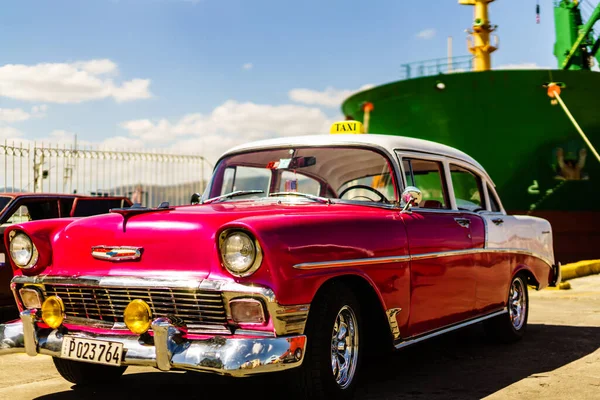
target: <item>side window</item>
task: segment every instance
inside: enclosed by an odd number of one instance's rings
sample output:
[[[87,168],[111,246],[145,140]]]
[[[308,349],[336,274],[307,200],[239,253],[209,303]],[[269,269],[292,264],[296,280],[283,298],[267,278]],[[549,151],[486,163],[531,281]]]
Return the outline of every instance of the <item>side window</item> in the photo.
[[[59,200],[60,204],[60,214],[62,218],[69,217],[71,212],[74,201],[74,199],[72,198],[62,198]]]
[[[496,197],[495,192],[490,186],[488,183],[487,187],[488,195],[489,195],[490,205],[491,211],[496,212],[501,212],[501,209],[498,202]]]
[[[279,192],[298,192],[316,195],[320,195],[320,186],[319,182],[313,179],[302,174],[296,173],[290,171],[284,170],[281,174]]]
[[[29,221],[31,220],[28,209],[26,205],[21,205],[8,219],[3,225],[4,226],[20,223]]]
[[[485,204],[481,181],[480,177],[467,169],[450,163],[450,170],[457,206],[459,210],[475,211],[481,209],[485,209]]]
[[[58,208],[58,201],[55,199],[51,200],[31,202],[27,203],[27,207],[30,219],[34,221],[59,217]]]
[[[439,162],[414,159],[403,159],[406,181],[408,186],[416,186],[422,193],[423,198],[419,206],[421,208],[446,209],[448,208],[447,194],[444,188],[443,171],[443,165]]]
[[[109,199],[101,198],[85,199],[79,198],[75,204],[75,208],[73,214],[74,217],[85,217],[107,213],[113,208],[122,208],[122,203],[120,199]]]

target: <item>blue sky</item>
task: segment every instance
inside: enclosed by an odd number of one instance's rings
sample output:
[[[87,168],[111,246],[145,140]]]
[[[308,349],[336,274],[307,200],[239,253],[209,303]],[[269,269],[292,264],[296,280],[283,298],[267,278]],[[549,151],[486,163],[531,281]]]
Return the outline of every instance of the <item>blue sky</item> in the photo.
[[[4,4],[0,19],[0,139],[70,143],[76,133],[81,143],[117,148],[147,148],[199,153],[213,159],[224,149],[239,142],[265,137],[320,132],[326,133],[329,123],[341,117],[339,104],[342,98],[368,84],[380,84],[398,79],[402,63],[446,56],[448,35],[454,37],[454,56],[467,54],[464,30],[472,24],[473,7],[460,6],[456,0],[409,1],[403,0],[302,0],[61,0],[45,1],[21,0]],[[535,0],[497,0],[490,5],[490,22],[499,25],[500,49],[493,56],[493,65],[555,67],[552,0],[541,0],[541,25],[535,22]]]

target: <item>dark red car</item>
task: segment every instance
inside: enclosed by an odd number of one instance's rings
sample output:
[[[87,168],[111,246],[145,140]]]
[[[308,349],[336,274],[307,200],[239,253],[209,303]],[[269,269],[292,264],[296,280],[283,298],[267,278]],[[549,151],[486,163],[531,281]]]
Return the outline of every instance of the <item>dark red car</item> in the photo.
[[[0,198],[0,235],[3,235],[7,227],[14,224],[30,221],[34,221],[54,218],[77,217],[83,217],[106,213],[112,208],[121,208],[131,206],[132,202],[126,197],[117,196],[109,197],[98,197],[70,194],[36,193],[1,193]],[[10,289],[10,281],[13,276],[13,272],[6,260],[6,252],[3,240],[0,244],[0,321],[4,321],[13,316],[18,316],[18,311],[15,304],[14,297]]]

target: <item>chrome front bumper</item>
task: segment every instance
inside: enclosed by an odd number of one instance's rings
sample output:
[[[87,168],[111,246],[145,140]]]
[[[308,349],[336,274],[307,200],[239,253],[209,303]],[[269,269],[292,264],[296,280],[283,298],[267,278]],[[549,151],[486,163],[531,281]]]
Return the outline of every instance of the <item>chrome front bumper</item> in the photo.
[[[158,318],[151,323],[154,336],[153,344],[147,344],[136,335],[106,335],[70,330],[69,335],[84,338],[124,343],[123,365],[155,367],[164,371],[174,369],[193,370],[237,377],[284,370],[300,366],[303,360],[306,343],[306,335],[264,338],[247,338],[215,336],[205,340],[188,340],[183,333],[166,318]],[[37,328],[34,312],[22,311],[21,320],[6,324],[0,325],[0,354],[24,352],[31,356],[41,354],[60,357],[63,339],[63,335],[59,330],[43,329]]]

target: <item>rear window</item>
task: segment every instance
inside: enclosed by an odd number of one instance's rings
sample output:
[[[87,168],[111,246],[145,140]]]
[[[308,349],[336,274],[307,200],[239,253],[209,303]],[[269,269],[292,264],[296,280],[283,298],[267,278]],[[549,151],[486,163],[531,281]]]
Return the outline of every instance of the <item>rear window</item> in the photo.
[[[481,178],[471,171],[458,165],[450,164],[450,171],[458,210],[477,211],[484,209],[485,207]]]
[[[108,213],[110,209],[117,208],[127,207],[129,205],[121,199],[109,199],[100,198],[96,199],[77,199],[75,204],[75,208],[73,217],[84,217],[107,213]]]

